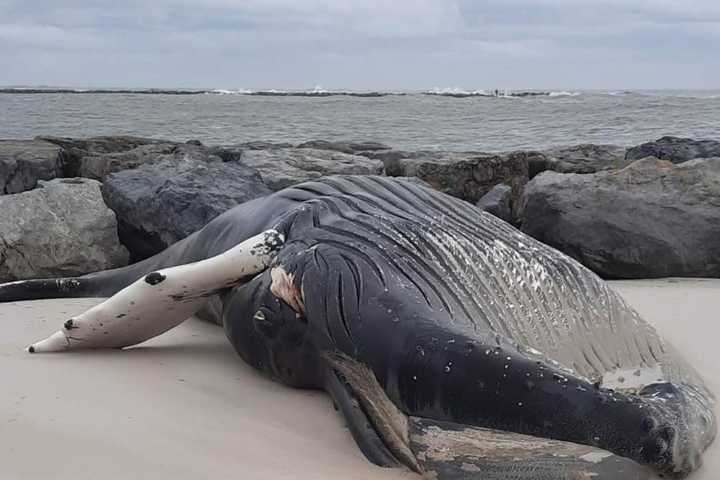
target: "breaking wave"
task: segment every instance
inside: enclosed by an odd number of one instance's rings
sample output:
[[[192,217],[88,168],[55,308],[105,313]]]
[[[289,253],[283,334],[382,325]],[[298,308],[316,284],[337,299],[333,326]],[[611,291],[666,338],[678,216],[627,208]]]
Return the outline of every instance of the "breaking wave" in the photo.
[[[276,96],[322,97],[337,96],[368,97],[380,97],[390,95],[404,95],[404,93],[373,91],[368,92],[344,90],[327,90],[319,87],[309,90],[289,90],[267,89],[260,90],[242,89],[223,89],[219,88],[207,90],[203,89],[85,89],[45,87],[0,87],[0,93],[9,94],[143,94],[166,95],[197,95],[201,94],[216,95]]]
[[[455,87],[450,87],[440,88],[436,87],[422,93],[429,95],[445,96],[458,98],[473,97],[515,98],[532,97],[572,97],[579,96],[580,92],[556,91],[537,91],[533,90],[521,91],[514,91],[506,89],[501,89],[487,90],[483,89],[470,91]]]
[[[428,95],[448,96],[457,97],[484,96],[495,96],[494,94],[489,92],[485,90],[479,90],[469,91],[456,87],[450,87],[440,88],[436,87],[432,89],[424,92],[422,92]]]
[[[253,92],[252,90],[244,89],[233,90],[219,89],[215,89],[211,91],[206,93],[212,94],[227,95],[243,95],[252,94]]]
[[[566,96],[573,97],[578,96],[582,93],[578,92],[558,91],[557,92],[553,91],[548,93],[548,96],[553,97],[562,97]]]

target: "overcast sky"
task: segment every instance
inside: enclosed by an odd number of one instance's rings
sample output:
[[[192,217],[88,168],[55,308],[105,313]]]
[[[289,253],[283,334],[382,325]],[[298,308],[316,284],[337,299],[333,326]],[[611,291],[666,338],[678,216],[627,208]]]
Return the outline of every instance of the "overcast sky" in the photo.
[[[720,88],[720,0],[220,0],[0,0],[0,85],[111,86],[144,87],[253,88],[402,89],[426,89],[435,87],[575,89],[660,88]]]

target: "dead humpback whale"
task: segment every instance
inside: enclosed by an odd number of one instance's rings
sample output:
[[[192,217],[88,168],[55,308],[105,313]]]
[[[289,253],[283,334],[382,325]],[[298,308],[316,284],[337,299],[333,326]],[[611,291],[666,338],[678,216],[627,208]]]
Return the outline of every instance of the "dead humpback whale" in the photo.
[[[63,323],[61,330],[29,347],[30,352],[129,347],[168,330],[204,307],[222,323],[233,346],[247,363],[291,387],[324,389],[330,394],[365,456],[377,465],[408,468],[432,478],[525,479],[647,479],[651,471],[682,478],[699,466],[701,453],[715,437],[714,398],[693,368],[600,278],[570,258],[467,203],[416,184],[390,178],[349,176],[304,183],[235,207],[160,254],[128,267],[72,278],[18,281],[0,286],[0,301],[59,297],[108,296],[108,300]]]

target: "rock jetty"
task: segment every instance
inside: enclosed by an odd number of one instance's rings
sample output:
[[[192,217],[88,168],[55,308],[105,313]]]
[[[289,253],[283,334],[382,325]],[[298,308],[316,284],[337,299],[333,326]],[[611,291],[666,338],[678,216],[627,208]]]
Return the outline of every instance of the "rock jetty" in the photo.
[[[504,152],[401,151],[377,142],[312,140],[296,145],[261,140],[227,145],[204,145],[201,140],[178,141],[126,136],[67,138],[46,136],[28,140],[0,139],[0,281],[42,276],[77,275],[148,257],[197,230],[232,206],[301,182],[331,175],[381,175],[406,177],[477,205],[488,214],[493,214],[576,259],[606,278],[644,278],[673,276],[720,277],[720,141],[667,137],[633,147],[587,144],[560,146],[551,149]]]

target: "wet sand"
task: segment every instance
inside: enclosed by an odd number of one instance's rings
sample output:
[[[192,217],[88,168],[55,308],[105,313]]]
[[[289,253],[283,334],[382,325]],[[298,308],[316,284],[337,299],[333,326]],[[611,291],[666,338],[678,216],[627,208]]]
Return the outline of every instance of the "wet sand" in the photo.
[[[58,329],[64,320],[98,302],[89,298],[0,304],[0,423],[0,480],[57,479],[174,479],[347,479],[351,480],[418,479],[413,474],[374,467],[364,459],[325,393],[292,390],[265,379],[245,365],[233,351],[220,328],[192,319],[174,330],[133,349],[123,351],[28,355],[22,348]],[[655,281],[612,282],[614,286],[694,364],[715,391],[720,393],[720,280],[661,280]],[[714,480],[720,473],[720,440],[705,455],[705,467],[690,478],[697,480]]]

